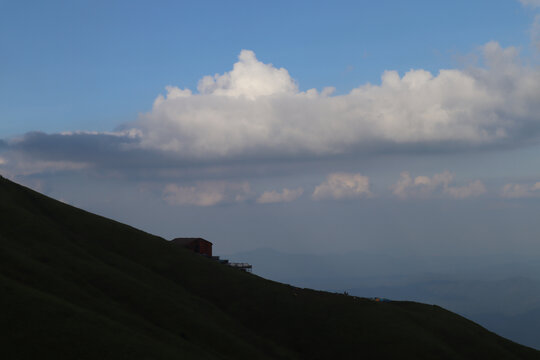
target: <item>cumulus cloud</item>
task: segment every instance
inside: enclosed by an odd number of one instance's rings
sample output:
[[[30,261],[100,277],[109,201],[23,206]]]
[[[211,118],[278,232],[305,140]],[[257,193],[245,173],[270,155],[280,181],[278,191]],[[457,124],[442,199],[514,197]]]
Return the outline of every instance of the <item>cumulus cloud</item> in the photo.
[[[261,96],[266,96],[278,94],[293,94],[298,91],[296,83],[292,79],[286,69],[282,68],[278,69],[269,64],[265,64],[257,60],[254,52],[249,50],[242,50],[238,58],[238,62],[234,64],[233,70],[222,75],[206,76],[199,81],[198,90],[200,94],[231,96],[236,98],[243,97],[253,100]]]
[[[341,199],[352,198],[367,197],[371,196],[369,178],[358,173],[357,174],[349,173],[333,173],[328,175],[326,181],[316,187],[312,195],[313,199],[317,200],[328,199]]]
[[[3,144],[2,156],[8,160],[16,153],[42,161],[66,161],[116,169],[139,168],[143,166],[176,168],[179,164],[228,164],[254,158],[259,162],[292,159],[314,159],[361,153],[423,151],[462,151],[472,148],[528,144],[540,139],[540,69],[521,64],[516,48],[502,48],[494,41],[482,47],[483,65],[462,70],[440,70],[437,75],[418,68],[401,75],[394,71],[386,71],[382,76],[380,85],[364,84],[343,95],[332,95],[333,89],[299,91],[298,86],[287,70],[259,61],[251,50],[243,50],[231,71],[201,78],[197,92],[168,85],[166,94],[158,96],[150,112],[141,115],[137,121],[122,125],[118,131],[109,133],[76,132],[57,134],[32,133]]]
[[[523,198],[540,196],[540,182],[537,182],[533,184],[515,184],[511,183],[504,185],[503,190],[502,188],[501,196],[505,198]]]
[[[457,199],[461,199],[478,196],[484,194],[486,190],[485,186],[479,179],[462,186],[451,186],[455,175],[447,171],[431,176],[418,176],[413,179],[408,171],[401,173],[398,182],[392,188],[394,195],[402,199],[413,197],[426,197],[433,194],[440,193]]]
[[[304,154],[316,156],[347,153],[359,148],[381,149],[396,148],[404,149],[411,146],[438,147],[448,146],[452,147],[485,146],[518,141],[527,136],[537,135],[540,129],[540,103],[536,100],[540,89],[540,70],[520,64],[517,50],[511,47],[504,49],[493,41],[482,48],[485,66],[463,70],[442,70],[436,75],[424,70],[411,70],[402,76],[394,71],[384,72],[380,86],[367,84],[354,89],[348,94],[335,96],[312,89],[301,93],[287,71],[259,61],[253,52],[244,50],[230,72],[203,78],[199,84],[199,94],[194,94],[188,89],[168,88],[167,95],[158,97],[151,112],[144,115],[133,127],[143,134],[140,146],[167,151],[195,158],[226,158],[258,154],[287,155]]]
[[[184,205],[207,206],[211,206],[226,202],[242,202],[250,197],[251,192],[249,183],[231,183],[220,181],[214,182],[201,182],[191,186],[182,186],[174,184],[168,184],[163,191],[163,197],[168,204],[175,205]]]
[[[296,189],[290,189],[284,188],[280,193],[274,190],[265,192],[258,197],[256,201],[262,204],[271,203],[290,202],[295,200],[301,196],[304,190],[301,187]]]

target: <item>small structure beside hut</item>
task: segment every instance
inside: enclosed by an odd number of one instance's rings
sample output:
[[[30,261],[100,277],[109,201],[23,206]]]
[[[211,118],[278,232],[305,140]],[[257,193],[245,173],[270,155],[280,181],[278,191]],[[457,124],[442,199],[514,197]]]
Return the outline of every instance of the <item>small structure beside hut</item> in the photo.
[[[242,271],[251,273],[252,271],[252,265],[247,263],[228,263],[229,266],[233,267]]]
[[[212,256],[212,243],[202,238],[176,238],[171,241],[173,244],[181,246],[194,252],[212,259],[219,262],[219,263],[227,265],[245,272],[252,272],[252,265],[245,263],[238,263],[230,262],[226,259],[222,259],[218,256]]]

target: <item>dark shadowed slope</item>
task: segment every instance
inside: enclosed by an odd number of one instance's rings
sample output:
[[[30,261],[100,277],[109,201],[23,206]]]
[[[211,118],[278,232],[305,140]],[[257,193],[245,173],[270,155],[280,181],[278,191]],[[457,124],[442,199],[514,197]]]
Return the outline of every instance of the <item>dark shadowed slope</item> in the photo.
[[[0,179],[0,325],[4,335],[1,339],[3,358],[108,359],[341,359],[359,358],[462,359],[540,359],[539,353],[494,335],[474,323],[438,307],[408,302],[378,303],[348,296],[295,288],[237,271],[179,248],[164,240],[122,224],[89,213],[51,199],[4,179]]]

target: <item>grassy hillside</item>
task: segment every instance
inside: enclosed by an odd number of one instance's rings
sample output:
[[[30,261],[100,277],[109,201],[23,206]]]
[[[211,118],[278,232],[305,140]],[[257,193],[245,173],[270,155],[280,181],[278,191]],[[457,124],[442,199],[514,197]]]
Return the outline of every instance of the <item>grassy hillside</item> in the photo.
[[[347,359],[355,358],[446,359],[540,359],[540,353],[504,339],[463,318],[438,307],[409,302],[378,303],[349,296],[296,288],[247,274],[189,252],[155,236],[53,200],[2,178],[0,185],[0,328],[5,335],[0,339],[4,359],[40,358],[71,359]]]

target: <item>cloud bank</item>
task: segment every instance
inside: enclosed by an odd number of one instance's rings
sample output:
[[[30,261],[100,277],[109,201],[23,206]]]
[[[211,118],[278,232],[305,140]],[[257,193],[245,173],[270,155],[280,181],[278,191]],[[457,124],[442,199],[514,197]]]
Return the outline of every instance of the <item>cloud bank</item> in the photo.
[[[451,186],[455,175],[447,171],[431,176],[418,176],[413,179],[408,172],[401,173],[400,178],[396,184],[392,188],[394,195],[402,199],[413,197],[427,197],[433,195],[443,195],[458,199],[462,199],[479,196],[486,192],[486,187],[479,179],[462,186]]]

